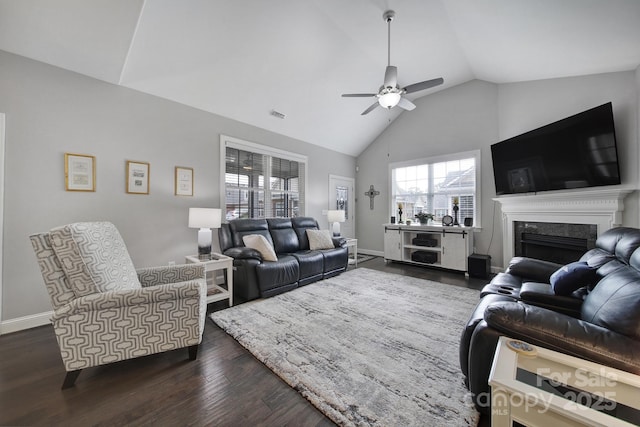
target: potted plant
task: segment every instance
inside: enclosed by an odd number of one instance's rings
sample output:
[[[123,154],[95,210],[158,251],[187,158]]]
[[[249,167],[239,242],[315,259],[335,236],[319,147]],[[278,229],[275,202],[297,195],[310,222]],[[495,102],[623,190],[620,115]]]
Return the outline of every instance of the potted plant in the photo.
[[[427,225],[429,221],[434,219],[434,215],[430,213],[425,213],[421,211],[422,212],[418,212],[415,216],[419,221],[421,225]]]

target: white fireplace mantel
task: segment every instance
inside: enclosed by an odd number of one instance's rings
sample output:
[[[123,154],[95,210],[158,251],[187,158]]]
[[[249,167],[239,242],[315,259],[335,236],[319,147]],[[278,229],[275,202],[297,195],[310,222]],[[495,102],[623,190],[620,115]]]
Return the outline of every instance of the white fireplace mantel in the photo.
[[[514,242],[514,222],[519,221],[559,223],[597,225],[597,235],[611,228],[622,224],[622,213],[624,209],[624,198],[634,190],[621,188],[603,189],[598,188],[573,191],[552,192],[529,195],[514,195],[497,197],[492,200],[500,203],[503,216],[503,264],[505,268],[515,253]]]

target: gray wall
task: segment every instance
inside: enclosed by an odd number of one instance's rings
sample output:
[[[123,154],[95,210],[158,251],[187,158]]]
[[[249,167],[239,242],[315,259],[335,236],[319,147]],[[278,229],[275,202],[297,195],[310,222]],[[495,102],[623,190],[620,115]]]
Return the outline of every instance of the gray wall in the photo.
[[[416,100],[417,109],[404,113],[356,159],[359,170],[357,174],[357,194],[360,199],[365,198],[366,203],[359,203],[357,222],[358,249],[377,251],[383,251],[383,223],[389,222],[390,211],[388,163],[481,149],[481,189],[484,202],[495,195],[492,172],[490,165],[490,145],[498,140],[498,90],[495,84],[475,80]],[[368,199],[362,195],[372,184],[381,191],[380,196],[376,196],[374,210],[369,210]],[[481,210],[482,224],[490,225],[492,213],[490,203],[483,202]],[[486,234],[481,234],[474,244],[484,252],[488,244],[484,238]]]
[[[474,81],[419,99],[415,110],[402,115],[358,157],[357,185],[360,196],[371,183],[382,191],[373,211],[360,209],[357,220],[358,226],[359,250],[383,251],[383,230],[381,224],[388,221],[390,215],[388,179],[388,163],[476,149],[481,148],[482,184],[482,230],[476,234],[475,245],[479,253],[490,253],[494,266],[501,267],[502,253],[501,213],[499,204],[492,201],[495,195],[490,148],[491,144],[609,101],[613,102],[623,185],[638,189],[638,98],[640,71],[635,71],[497,85],[479,81]],[[625,199],[624,225],[636,227],[639,223],[638,195],[636,191]]]
[[[188,207],[220,207],[219,171],[219,135],[223,134],[309,156],[307,214],[326,224],[320,212],[328,207],[328,175],[332,174],[353,177],[355,173],[355,158],[235,121],[0,51],[0,112],[6,113],[6,146],[3,279],[2,321],[49,311],[51,307],[27,235],[74,221],[109,220],[117,226],[124,238],[136,267],[166,265],[169,261],[184,262],[184,255],[195,253],[197,243],[197,230],[187,228]],[[97,159],[97,189],[95,193],[65,192],[64,187],[64,152],[95,155]],[[150,195],[130,195],[125,193],[125,160],[150,161]],[[194,167],[195,197],[174,196],[174,166]]]
[[[638,93],[634,72],[622,72],[576,77],[499,85],[499,98],[500,140],[511,137],[587,109],[612,101],[622,182],[622,184],[638,189],[638,161],[640,157],[638,146]],[[636,191],[625,199],[625,210],[623,214],[623,224],[636,228],[639,224],[638,195]]]

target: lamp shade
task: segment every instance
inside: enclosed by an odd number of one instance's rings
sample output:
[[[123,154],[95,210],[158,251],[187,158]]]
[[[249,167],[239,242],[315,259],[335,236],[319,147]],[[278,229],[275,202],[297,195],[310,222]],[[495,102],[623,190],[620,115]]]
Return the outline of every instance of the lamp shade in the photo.
[[[221,224],[221,209],[207,208],[189,208],[189,213],[188,228],[220,228]]]
[[[330,223],[339,222],[345,222],[346,219],[344,210],[328,210],[327,213],[327,218]]]

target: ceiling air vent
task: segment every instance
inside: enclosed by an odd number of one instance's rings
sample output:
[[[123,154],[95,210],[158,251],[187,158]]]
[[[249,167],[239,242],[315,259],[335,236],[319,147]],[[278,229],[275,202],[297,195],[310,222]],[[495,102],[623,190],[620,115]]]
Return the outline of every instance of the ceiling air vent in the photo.
[[[282,119],[285,119],[286,115],[282,113],[275,110],[271,110],[270,114],[275,117]]]

